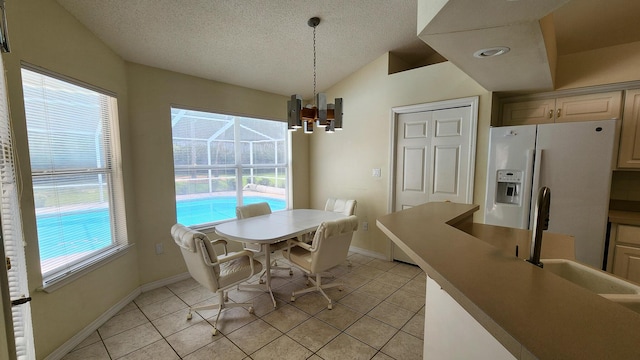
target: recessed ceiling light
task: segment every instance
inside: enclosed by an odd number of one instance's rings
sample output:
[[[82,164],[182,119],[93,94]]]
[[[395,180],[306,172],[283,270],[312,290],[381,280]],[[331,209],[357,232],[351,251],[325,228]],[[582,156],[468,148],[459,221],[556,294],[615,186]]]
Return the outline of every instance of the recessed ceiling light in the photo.
[[[510,51],[510,48],[506,47],[494,47],[490,48],[480,49],[473,54],[474,57],[479,58],[484,58],[493,57],[505,54]]]

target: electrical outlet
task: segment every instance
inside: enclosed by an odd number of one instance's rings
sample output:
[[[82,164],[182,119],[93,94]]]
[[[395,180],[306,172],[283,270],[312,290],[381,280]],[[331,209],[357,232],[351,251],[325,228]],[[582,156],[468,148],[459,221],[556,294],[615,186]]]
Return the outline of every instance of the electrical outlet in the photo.
[[[163,244],[161,243],[157,243],[155,246],[155,251],[157,255],[162,254],[164,252],[163,249]]]
[[[364,231],[368,231],[368,221],[367,223],[366,221],[362,223],[362,230]]]

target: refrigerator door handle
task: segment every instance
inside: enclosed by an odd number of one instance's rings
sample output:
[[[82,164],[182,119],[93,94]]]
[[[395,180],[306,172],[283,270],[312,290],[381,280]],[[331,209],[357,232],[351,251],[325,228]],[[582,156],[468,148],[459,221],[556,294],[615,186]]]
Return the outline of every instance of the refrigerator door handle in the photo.
[[[522,197],[522,201],[521,205],[522,209],[530,209],[531,205],[531,199],[532,195],[531,188],[533,180],[532,174],[535,174],[534,169],[534,159],[535,149],[531,148],[526,151],[525,178],[523,181]],[[526,229],[530,228],[529,227],[529,220],[530,211],[524,210],[521,214],[521,226]]]
[[[540,186],[541,170],[542,165],[543,149],[536,149],[535,151],[533,175],[532,188],[530,192],[530,198],[533,199],[537,197],[537,192]],[[529,230],[533,221],[533,214],[534,212],[532,208],[534,205],[533,201],[529,205]]]

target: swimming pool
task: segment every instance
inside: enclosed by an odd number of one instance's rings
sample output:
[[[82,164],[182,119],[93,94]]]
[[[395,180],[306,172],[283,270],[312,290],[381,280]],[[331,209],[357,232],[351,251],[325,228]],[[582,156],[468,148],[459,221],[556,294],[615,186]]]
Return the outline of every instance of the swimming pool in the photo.
[[[37,226],[41,261],[49,259],[102,249],[111,244],[111,228],[108,210],[104,209],[74,211],[58,215],[37,215]],[[237,204],[235,196],[218,196],[216,197],[183,200],[177,201],[177,212],[178,222],[187,226],[215,222],[236,217],[235,210]],[[268,202],[273,211],[282,210],[286,208],[285,200],[256,196],[243,198],[245,205],[261,202]]]

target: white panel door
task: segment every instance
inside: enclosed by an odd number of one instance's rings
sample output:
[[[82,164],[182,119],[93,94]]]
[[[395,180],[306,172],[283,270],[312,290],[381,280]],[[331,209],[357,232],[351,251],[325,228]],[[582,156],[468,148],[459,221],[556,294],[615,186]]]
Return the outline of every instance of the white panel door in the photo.
[[[428,202],[437,201],[449,201],[461,203],[471,203],[472,194],[475,148],[475,124],[473,123],[472,106],[458,107],[398,114],[396,125],[394,210],[399,211]],[[393,244],[393,259],[412,263],[409,257]]]
[[[469,167],[473,162],[469,135],[471,131],[471,106],[433,111],[431,122],[433,136],[430,139],[430,149],[431,157],[429,167],[429,201],[448,201],[462,203],[469,203],[473,200],[468,193],[468,185],[472,180],[473,169]]]
[[[397,131],[396,154],[396,202],[395,207],[397,211],[421,204],[429,201],[427,159],[431,159],[430,150],[429,127],[431,123],[432,112],[424,112],[401,114],[398,116]]]

